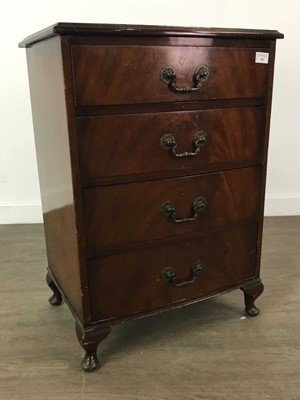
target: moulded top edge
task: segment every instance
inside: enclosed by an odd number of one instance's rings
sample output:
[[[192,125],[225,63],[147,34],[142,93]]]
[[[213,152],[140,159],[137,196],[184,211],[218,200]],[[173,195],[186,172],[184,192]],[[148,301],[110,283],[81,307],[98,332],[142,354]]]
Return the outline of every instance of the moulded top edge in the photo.
[[[244,29],[218,28],[186,27],[174,26],[141,25],[107,24],[85,23],[68,23],[60,22],[26,37],[23,41],[19,43],[19,47],[29,47],[35,43],[55,35],[103,35],[126,36],[161,36],[165,37],[178,36],[217,38],[256,39],[261,39],[265,40],[272,39],[280,39],[285,36],[276,30]]]

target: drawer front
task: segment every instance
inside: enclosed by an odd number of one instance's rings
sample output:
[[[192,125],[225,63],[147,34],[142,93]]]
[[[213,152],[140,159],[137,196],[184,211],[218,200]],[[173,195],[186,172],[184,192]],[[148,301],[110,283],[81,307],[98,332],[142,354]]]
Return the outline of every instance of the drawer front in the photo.
[[[81,170],[83,181],[107,179],[109,177],[120,177],[126,175],[167,171],[179,171],[196,168],[200,172],[202,167],[224,163],[255,161],[262,153],[262,148],[265,119],[265,108],[254,107],[249,108],[200,111],[126,115],[87,117],[81,117],[77,119],[78,127]]]
[[[77,105],[104,105],[165,102],[217,99],[265,97],[267,88],[268,64],[255,63],[255,53],[262,50],[258,48],[196,47],[152,46],[104,45],[78,45],[73,47],[73,60],[76,98]],[[166,70],[166,66],[172,68]]]
[[[154,310],[177,303],[207,296],[236,285],[254,276],[256,253],[257,224],[243,224],[207,237],[201,237],[178,244],[169,245],[134,253],[118,254],[88,261],[89,277],[89,286],[93,321],[99,320],[121,318]],[[176,283],[182,286],[176,286],[169,279],[175,275]],[[185,283],[194,279],[193,283]]]
[[[134,242],[139,242],[160,239],[172,236],[219,227],[231,223],[256,218],[259,205],[262,172],[260,166],[198,176],[137,183],[107,186],[96,188],[88,188],[83,190],[85,220],[86,244],[88,250],[96,250],[105,247]],[[176,222],[172,219],[188,219],[182,222]]]

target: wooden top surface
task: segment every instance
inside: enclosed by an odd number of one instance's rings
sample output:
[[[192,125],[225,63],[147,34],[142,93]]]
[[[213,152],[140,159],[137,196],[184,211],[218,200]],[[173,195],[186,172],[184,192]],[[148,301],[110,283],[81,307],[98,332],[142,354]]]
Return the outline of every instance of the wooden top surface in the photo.
[[[130,36],[183,36],[196,37],[219,38],[228,38],[228,37],[244,39],[275,39],[284,38],[283,34],[275,30],[240,29],[214,28],[183,27],[167,26],[143,25],[129,25],[107,24],[83,23],[69,23],[59,22],[27,37],[23,41],[19,43],[19,47],[29,47],[35,43],[58,34],[61,35],[107,35]]]

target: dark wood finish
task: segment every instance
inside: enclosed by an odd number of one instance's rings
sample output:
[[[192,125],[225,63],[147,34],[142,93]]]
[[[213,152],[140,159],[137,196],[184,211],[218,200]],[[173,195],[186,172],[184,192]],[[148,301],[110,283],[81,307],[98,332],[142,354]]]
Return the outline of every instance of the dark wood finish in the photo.
[[[41,40],[46,39],[58,34],[63,35],[74,35],[78,36],[91,35],[99,35],[135,36],[151,36],[149,37],[162,36],[167,37],[178,36],[182,37],[186,36],[210,38],[225,38],[260,39],[276,39],[285,37],[282,34],[275,30],[234,29],[220,28],[203,28],[195,27],[161,26],[135,25],[109,24],[100,24],[70,23],[60,22],[44,29],[24,39],[19,45],[19,47],[28,47]]]
[[[56,306],[62,304],[63,298],[62,300],[62,296],[53,279],[49,272],[47,270],[46,279],[47,284],[52,291],[53,291],[53,295],[48,299],[49,303],[53,306]]]
[[[70,37],[70,42],[71,46],[76,45],[106,45],[109,40],[111,45],[125,45],[142,46],[146,45],[156,46],[171,46],[216,47],[228,47],[228,39],[218,37],[206,38],[187,36],[176,36],[170,37],[158,36],[154,36],[150,38],[147,36],[115,36],[101,35],[95,36],[91,35],[83,36],[74,36],[76,35]],[[257,47],[258,41],[252,39],[230,38],[230,47],[235,48],[246,48],[248,47],[253,48]],[[271,46],[272,40],[265,39],[263,40],[259,40],[259,48],[270,48]]]
[[[181,101],[170,103],[151,103],[128,105],[119,105],[103,106],[99,105],[93,106],[76,106],[76,112],[78,116],[87,116],[110,115],[149,113],[180,111],[190,111],[211,110],[216,109],[235,108],[252,107],[265,106],[266,102],[264,98],[248,98],[244,99],[234,99],[212,100],[204,100],[200,102],[194,101],[190,102],[190,101],[185,102]]]
[[[64,75],[61,51],[61,44],[60,37],[56,37],[51,40],[41,42],[32,47],[27,49],[27,57],[32,109],[42,202],[47,251],[48,264],[59,282],[65,294],[68,298],[79,316],[83,318],[82,294],[80,275],[79,250],[76,223],[76,215],[72,177],[72,166],[70,156],[69,131],[66,107]]]
[[[166,237],[162,239],[152,240],[137,242],[129,242],[96,249],[86,249],[86,255],[87,259],[102,258],[100,257],[123,253],[124,254],[134,251],[142,251],[150,249],[154,249],[158,247],[170,245],[180,245],[180,243],[196,239],[200,241],[207,236],[215,235],[217,233],[224,230],[231,231],[234,227],[238,225],[242,225],[246,223],[255,223],[255,219],[248,220],[244,220],[237,222],[228,223],[222,226],[223,227],[218,226],[214,228],[200,230],[196,230],[191,232],[183,233],[178,235]]]
[[[98,366],[97,346],[109,333],[113,324],[179,307],[240,288],[244,291],[246,314],[255,316],[259,311],[254,303],[264,288],[260,279],[260,260],[267,154],[275,49],[275,39],[284,36],[276,31],[131,26],[59,23],[26,39],[19,45],[28,47],[27,53],[33,116],[38,160],[49,269],[46,279],[54,294],[49,302],[56,306],[63,298],[76,319],[76,332],[80,343],[86,353],[81,366],[89,372]],[[193,85],[193,74],[199,64],[208,64],[209,76],[200,90],[189,94],[175,93],[159,79],[163,67],[170,66],[175,70],[178,87]],[[163,134],[172,134],[177,144],[176,152],[195,151],[192,142],[196,131],[207,131],[208,141],[198,154],[189,158],[177,158],[160,148],[160,139]],[[161,207],[165,201],[173,201],[177,212],[171,216],[162,215]],[[255,51],[269,52],[269,64],[255,63]],[[203,211],[195,211],[193,201],[200,196],[205,196],[207,203]],[[172,220],[184,217],[194,220],[177,223]]]
[[[71,163],[74,206],[76,217],[75,221],[78,246],[78,254],[79,270],[81,286],[81,296],[83,313],[81,321],[84,326],[88,325],[91,318],[90,314],[89,293],[87,281],[88,280],[85,262],[85,249],[84,228],[82,202],[82,194],[80,184],[80,171],[79,154],[77,136],[76,121],[74,104],[75,104],[73,81],[73,70],[71,52],[71,46],[67,37],[61,37],[61,42],[62,60],[64,72],[64,87],[66,102],[67,119],[68,125],[69,142],[70,148],[69,147]]]
[[[130,104],[180,101],[257,97],[264,97],[266,93],[268,72],[268,65],[255,63],[255,54],[260,48],[242,48],[182,47],[158,46],[154,47],[146,46],[112,46],[82,45],[73,47],[74,74],[76,99],[78,105],[93,105]],[[201,65],[207,65],[209,70],[209,76],[200,90],[190,93],[174,93],[160,80],[160,74],[163,68],[170,66],[175,71],[179,86],[193,86],[193,78],[196,68]]]
[[[218,164],[236,162],[243,164],[256,161],[262,156],[263,130],[265,119],[265,108],[254,107],[249,108],[167,113],[143,114],[136,114],[113,116],[83,117],[78,118],[78,134],[82,176],[83,182],[95,182],[99,184],[104,179],[126,175],[168,171],[176,172],[182,170],[186,174],[190,168],[202,172],[204,166],[207,173],[211,164]],[[160,141],[164,134],[172,134],[177,144],[177,152],[193,151],[195,135],[200,131],[204,131],[207,135],[207,142],[200,147],[200,151],[197,155],[183,158],[177,158],[169,152],[162,149]]]
[[[84,329],[80,323],[77,320],[75,324],[75,329],[76,333],[79,343],[86,353],[81,363],[82,369],[87,372],[91,372],[99,367],[99,360],[97,354],[97,350],[100,343],[108,336],[111,331],[111,326],[106,326],[99,329],[90,328]]]
[[[260,208],[260,221],[263,221],[264,216],[265,196],[267,169],[268,150],[269,140],[271,113],[272,102],[273,82],[274,71],[275,57],[276,43],[275,40],[272,44],[271,48],[269,64],[268,92],[267,95],[267,113],[265,123],[265,134],[263,146],[263,150],[264,158],[262,163],[263,167],[263,174],[261,182],[262,194]],[[259,275],[260,273],[260,265],[262,246],[263,224],[262,222],[259,226],[258,237],[257,260],[256,270],[256,274]]]
[[[262,294],[264,290],[264,286],[260,279],[257,281],[250,284],[251,285],[244,286],[241,288],[244,293],[245,303],[245,312],[250,316],[256,316],[261,311],[256,306],[254,303],[257,298]]]
[[[117,254],[89,261],[88,265],[90,281],[90,290],[92,309],[92,319],[96,321],[122,318],[147,312],[190,299],[197,298],[223,290],[253,277],[256,258],[256,244],[257,224],[245,224],[233,227],[230,231],[224,230],[219,233],[199,239],[198,238],[175,245],[160,246],[160,248],[124,254]],[[178,287],[174,286],[171,282],[165,282],[162,278],[162,272],[165,267],[173,267],[177,280],[184,280],[190,276],[192,266],[198,259],[203,263],[203,268],[194,283]]]
[[[189,177],[140,183],[117,185],[85,189],[83,195],[86,230],[86,243],[87,249],[99,249],[103,247],[117,245],[124,243],[154,240],[182,234],[224,226],[229,223],[256,218],[258,213],[258,207],[260,200],[260,192],[261,168],[244,168],[236,170],[193,177]],[[200,196],[204,196],[207,201],[206,207],[195,221],[176,223],[169,217],[163,216],[160,211],[162,204],[167,201],[171,201],[175,204],[177,217],[183,218],[191,215],[194,200]]]
[[[82,188],[98,187],[105,185],[121,184],[126,183],[142,182],[150,180],[156,180],[190,176],[197,176],[200,174],[204,174],[235,169],[238,169],[247,167],[251,167],[260,165],[262,161],[262,157],[258,157],[254,159],[246,161],[233,161],[229,163],[207,164],[200,167],[202,168],[197,167],[186,169],[177,169],[136,174],[132,175],[123,175],[112,177],[107,176],[100,179],[99,178],[87,179],[82,180]]]

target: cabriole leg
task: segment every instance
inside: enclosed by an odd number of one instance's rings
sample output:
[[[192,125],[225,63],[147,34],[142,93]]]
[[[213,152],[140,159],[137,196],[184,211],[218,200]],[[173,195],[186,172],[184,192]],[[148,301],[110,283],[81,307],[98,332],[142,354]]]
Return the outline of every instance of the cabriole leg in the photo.
[[[46,281],[49,287],[53,292],[53,295],[48,299],[49,303],[53,306],[57,306],[61,304],[63,300],[62,297],[62,296],[54,282],[49,272],[47,270]]]
[[[260,312],[259,308],[256,307],[254,303],[257,298],[263,293],[264,287],[263,283],[260,281],[258,281],[244,287],[241,287],[241,289],[244,293],[245,305],[245,312],[250,316],[256,316]]]
[[[97,356],[97,352],[98,346],[108,335],[111,331],[111,326],[106,326],[100,329],[89,328],[85,329],[81,327],[77,321],[76,322],[75,327],[78,340],[81,346],[86,352],[84,357],[81,363],[82,369],[87,372],[90,372],[96,369],[99,365],[99,361]]]

